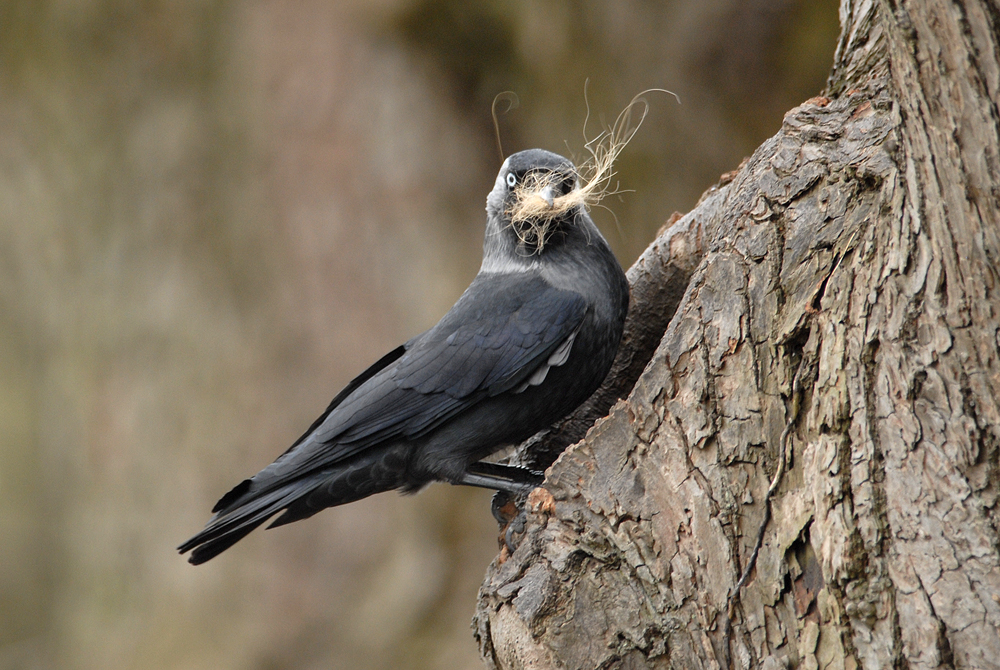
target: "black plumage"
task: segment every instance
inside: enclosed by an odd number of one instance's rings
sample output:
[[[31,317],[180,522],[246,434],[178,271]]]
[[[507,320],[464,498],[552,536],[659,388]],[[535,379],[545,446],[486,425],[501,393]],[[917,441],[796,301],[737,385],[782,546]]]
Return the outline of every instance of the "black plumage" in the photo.
[[[558,155],[536,149],[512,155],[503,165],[487,201],[487,222],[482,269],[469,287],[437,325],[384,356],[338,394],[320,418],[277,460],[221,498],[207,527],[178,548],[196,564],[210,559],[280,512],[272,527],[311,516],[320,510],[388,490],[415,491],[433,480],[521,491],[526,484],[505,467],[477,463],[502,447],[524,440],[571,412],[601,384],[616,354],[628,306],[628,286],[623,271],[583,205],[570,197],[580,185],[573,164]],[[529,182],[553,212],[542,232],[533,235],[532,220],[512,222],[511,210]]]

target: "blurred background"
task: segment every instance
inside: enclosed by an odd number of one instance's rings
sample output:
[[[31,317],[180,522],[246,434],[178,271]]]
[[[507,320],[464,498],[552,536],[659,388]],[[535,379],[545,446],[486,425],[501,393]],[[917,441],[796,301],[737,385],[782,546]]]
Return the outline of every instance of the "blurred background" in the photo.
[[[436,485],[413,497],[384,494],[274,531],[257,532],[217,559],[195,569],[173,547],[202,527],[217,497],[268,463],[299,435],[347,381],[388,350],[437,321],[471,280],[480,263],[485,199],[499,165],[489,104],[501,90],[516,91],[521,106],[499,120],[506,153],[537,146],[578,157],[584,152],[584,81],[589,77],[590,137],[646,87],[669,88],[682,100],[651,93],[649,117],[618,163],[622,193],[593,214],[625,266],[630,265],[673,211],[688,211],[702,192],[780,127],[783,112],[822,90],[839,28],[835,0],[696,0],[599,2],[422,0],[332,1],[94,0],[0,1],[0,668],[90,669],[478,668],[478,652],[469,627],[479,581],[498,548],[487,492]]]

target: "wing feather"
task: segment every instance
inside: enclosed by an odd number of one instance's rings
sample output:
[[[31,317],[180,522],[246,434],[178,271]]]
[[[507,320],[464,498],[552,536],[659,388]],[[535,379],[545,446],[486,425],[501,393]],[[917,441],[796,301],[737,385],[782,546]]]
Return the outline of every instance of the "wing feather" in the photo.
[[[295,445],[264,470],[220,501],[220,511],[242,503],[295,479],[334,465],[367,449],[397,438],[420,438],[484,398],[543,381],[550,367],[564,362],[588,307],[578,293],[553,288],[538,275],[480,275],[447,315],[436,326],[385,357],[338,395],[327,411]]]

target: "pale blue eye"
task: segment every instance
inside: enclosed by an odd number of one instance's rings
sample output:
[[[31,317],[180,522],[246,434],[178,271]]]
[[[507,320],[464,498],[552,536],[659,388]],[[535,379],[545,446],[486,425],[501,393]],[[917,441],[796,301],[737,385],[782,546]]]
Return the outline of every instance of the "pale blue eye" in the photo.
[[[506,180],[508,187],[512,188],[516,185],[517,181],[516,176],[512,173],[508,173]]]

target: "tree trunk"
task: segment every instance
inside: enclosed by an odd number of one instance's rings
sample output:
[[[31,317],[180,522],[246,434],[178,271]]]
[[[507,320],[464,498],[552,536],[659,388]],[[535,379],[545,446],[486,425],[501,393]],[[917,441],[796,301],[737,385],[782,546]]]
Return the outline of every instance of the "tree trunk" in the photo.
[[[843,0],[842,32],[827,93],[788,112],[781,131],[664,233],[630,272],[634,306],[627,340],[608,388],[580,417],[611,413],[552,463],[544,489],[531,494],[526,532],[513,555],[500,554],[485,579],[475,623],[483,657],[490,668],[816,668],[1000,668],[1000,286],[1000,7],[992,0]],[[571,420],[523,457],[543,464],[584,430]]]

